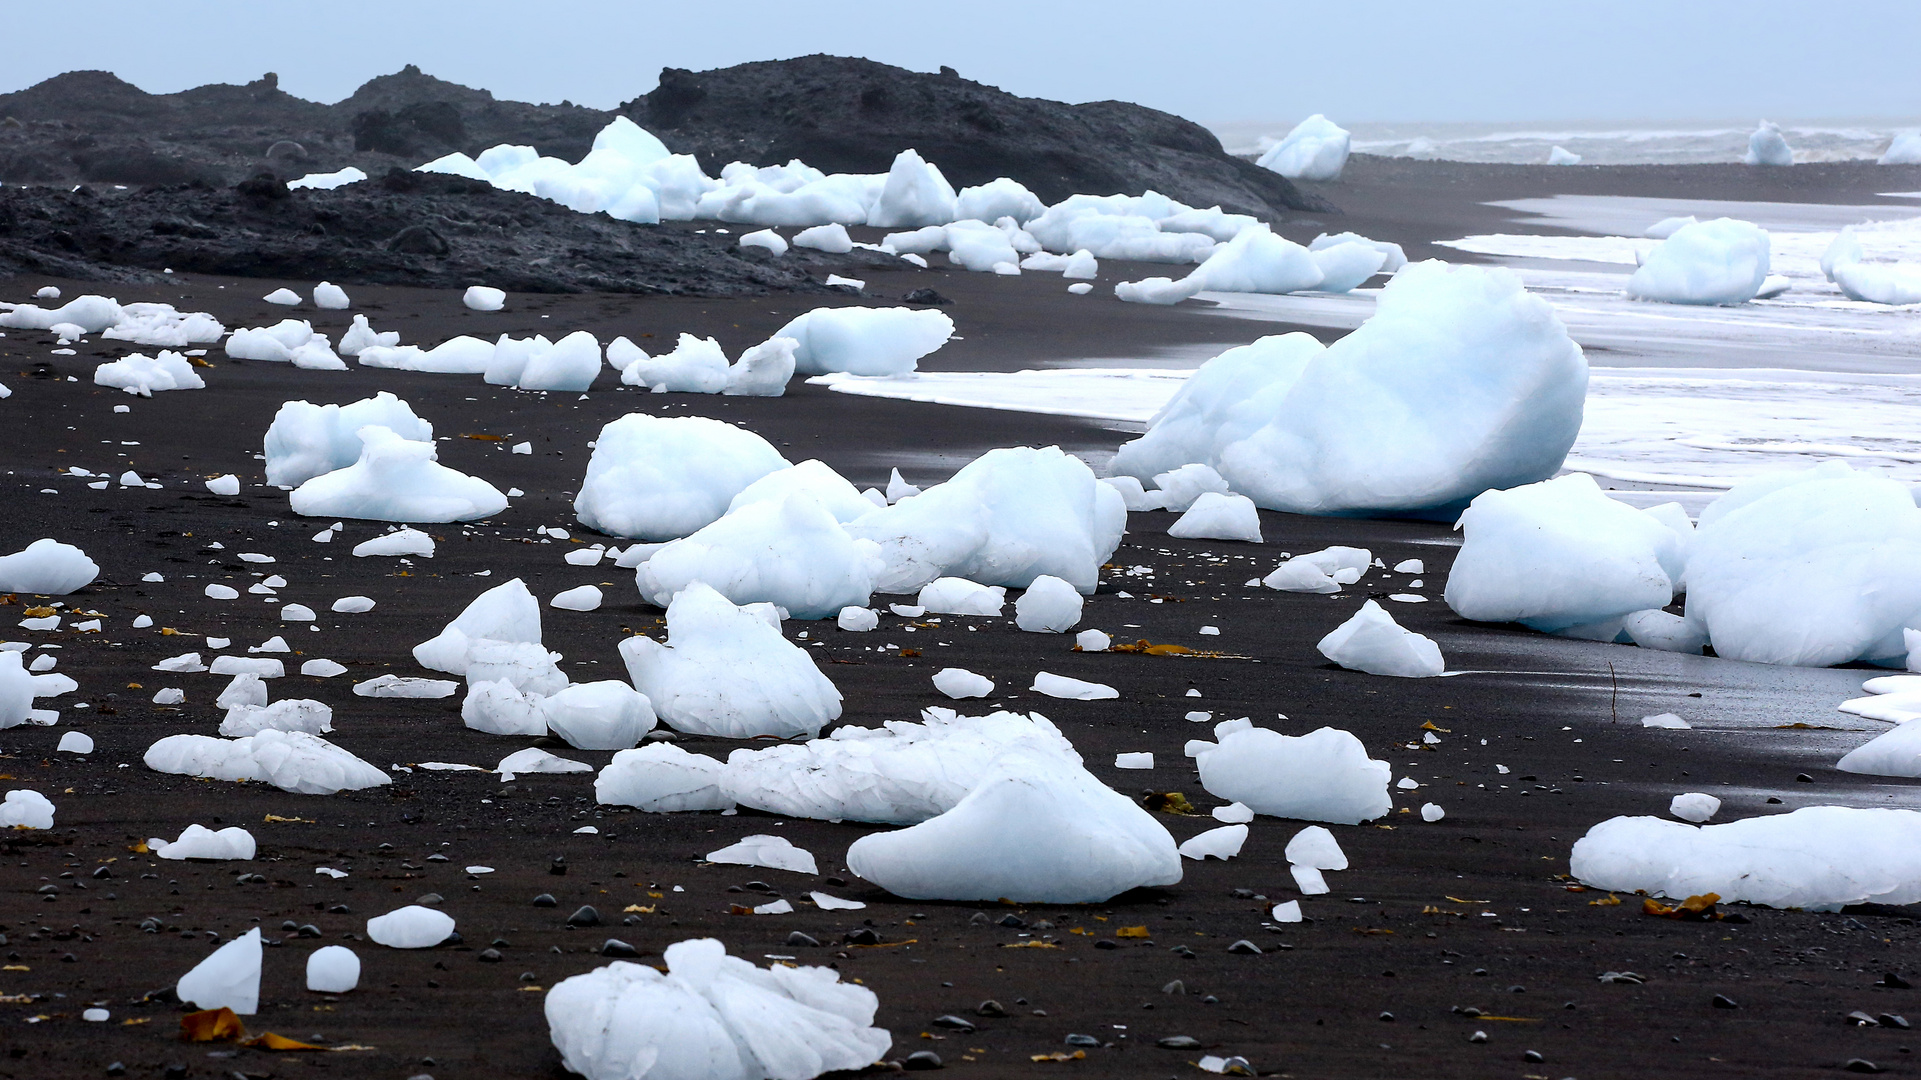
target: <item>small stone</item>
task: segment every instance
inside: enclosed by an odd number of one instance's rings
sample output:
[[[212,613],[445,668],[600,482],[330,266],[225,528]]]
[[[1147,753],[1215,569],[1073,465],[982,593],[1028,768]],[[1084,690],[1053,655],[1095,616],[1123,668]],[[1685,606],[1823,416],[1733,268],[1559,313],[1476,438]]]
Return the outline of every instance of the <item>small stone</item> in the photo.
[[[975,926],[984,926],[991,925],[992,919],[984,912],[976,912],[969,920],[970,925]]]
[[[981,1001],[975,1010],[976,1015],[992,1018],[1000,1018],[1008,1015],[1004,1008],[996,1001],[992,999]]]
[[[1739,1004],[1732,999],[1724,995],[1716,994],[1713,998],[1711,1003],[1714,1008],[1723,1009],[1735,1009],[1739,1008]]]
[[[1860,1010],[1849,1012],[1845,1018],[1850,1025],[1860,1027],[1876,1027],[1880,1026],[1875,1017]]]
[[[1075,1033],[1067,1035],[1065,1039],[1065,1045],[1079,1047],[1097,1047],[1101,1045],[1099,1039],[1089,1035]]]
[[[1478,1044],[1485,1043],[1489,1040],[1485,1031],[1477,1030],[1470,1035],[1468,1039],[1470,1043]]]
[[[1912,989],[1912,984],[1894,972],[1889,972],[1884,974],[1878,985],[1885,988],[1904,989]]]
[[[127,1070],[125,1066],[122,1062],[116,1061],[106,1067],[105,1071],[106,1075],[116,1077],[125,1075]]]
[[[481,951],[477,955],[477,961],[485,963],[497,963],[503,961],[503,955],[498,949],[490,947]]]
[[[1881,1026],[1899,1030],[1909,1030],[1912,1025],[1900,1014],[1882,1013],[1876,1017]]]
[[[1245,939],[1236,941],[1228,947],[1227,951],[1234,954],[1259,955],[1263,952],[1257,945]]]
[[[431,907],[439,906],[444,903],[444,899],[439,893],[427,893],[417,898],[415,903],[419,905]]]
[[[1885,1070],[1870,1060],[1859,1058],[1851,1058],[1843,1066],[1844,1071],[1859,1073],[1879,1073]]]
[[[1531,1050],[1526,1050],[1523,1055],[1524,1061],[1530,1063],[1541,1063],[1545,1061],[1544,1057],[1539,1051]]]
[[[587,927],[600,925],[600,916],[596,909],[590,905],[583,905],[567,918],[566,924],[570,926]]]
[[[1210,994],[1205,996],[1201,999],[1201,1003],[1205,1005],[1219,1004],[1219,999],[1215,996]]]
[[[1097,939],[1094,943],[1094,947],[1098,950],[1111,950],[1119,948],[1118,942],[1110,939]]]
[[[934,1052],[930,1050],[920,1050],[908,1055],[902,1062],[902,1068],[907,1071],[921,1071],[941,1069],[943,1065],[942,1059]]]
[[[914,304],[943,305],[952,304],[951,300],[931,288],[921,287],[910,291],[902,295],[903,302]]]
[[[815,938],[801,931],[796,930],[790,933],[785,942],[786,946],[814,948],[820,946],[820,942]]]
[[[1160,988],[1163,994],[1174,995],[1184,995],[1188,992],[1183,982],[1177,979],[1169,982]]]
[[[612,958],[630,959],[639,956],[638,950],[630,944],[618,939],[608,938],[600,949],[600,955]]]
[[[91,876],[96,879],[107,879],[112,877],[110,869],[105,866],[99,866],[93,872]]]
[[[556,857],[550,865],[548,872],[550,875],[563,876],[567,873],[567,866],[564,858],[560,857]]]
[[[1160,1038],[1156,1044],[1159,1048],[1177,1050],[1188,1050],[1199,1049],[1202,1044],[1196,1039],[1190,1036],[1182,1035],[1177,1035]]]
[[[185,1064],[177,1063],[169,1063],[165,1068],[163,1074],[166,1080],[184,1080],[189,1074],[188,1068]]]
[[[551,908],[557,906],[557,900],[550,894],[543,893],[535,897],[532,902],[533,906],[540,907]]]
[[[1392,1012],[1384,1011],[1379,1014],[1377,1019],[1383,1022],[1395,1022],[1396,1018]]]
[[[998,924],[1004,927],[1019,929],[1027,927],[1025,921],[1020,918],[1016,915],[1009,913],[998,920]]]
[[[347,904],[336,904],[328,907],[328,913],[333,914],[350,914],[352,910]]]
[[[1811,775],[1804,773],[1799,773],[1796,777],[1796,782],[1803,783],[1813,783],[1814,779]]]
[[[976,1030],[976,1026],[964,1018],[951,1014],[947,1014],[937,1017],[931,1022],[934,1027],[944,1028],[963,1033],[969,1033]]]
[[[863,927],[843,935],[843,941],[848,944],[857,945],[876,945],[880,943],[880,937],[873,929]]]
[[[1779,797],[1769,796],[1766,800],[1767,804],[1779,805],[1784,803]]]

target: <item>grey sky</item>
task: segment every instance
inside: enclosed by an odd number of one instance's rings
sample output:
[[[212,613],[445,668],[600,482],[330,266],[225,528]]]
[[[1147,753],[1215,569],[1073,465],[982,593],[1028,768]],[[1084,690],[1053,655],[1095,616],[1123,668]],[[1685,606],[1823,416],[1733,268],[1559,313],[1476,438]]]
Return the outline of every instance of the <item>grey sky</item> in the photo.
[[[515,99],[609,106],[650,89],[663,65],[698,69],[820,52],[860,56],[926,71],[944,64],[1013,92],[1076,101],[1115,98],[1137,101],[1206,122],[1286,120],[1321,111],[1343,122],[1872,117],[1921,115],[1921,2],[1893,0],[1824,4],[1814,0],[1617,0],[1610,2],[1455,0],[1285,3],[1254,0],[1109,0],[1103,3],[985,0],[964,4],[864,3],[829,0],[682,2],[427,0],[88,2],[81,27],[71,4],[0,0],[0,21],[11,39],[0,73],[0,92],[18,89],[68,69],[103,68],[157,93],[209,82],[244,82],[272,69],[288,91],[325,102],[340,99],[367,78],[413,63],[436,75]]]

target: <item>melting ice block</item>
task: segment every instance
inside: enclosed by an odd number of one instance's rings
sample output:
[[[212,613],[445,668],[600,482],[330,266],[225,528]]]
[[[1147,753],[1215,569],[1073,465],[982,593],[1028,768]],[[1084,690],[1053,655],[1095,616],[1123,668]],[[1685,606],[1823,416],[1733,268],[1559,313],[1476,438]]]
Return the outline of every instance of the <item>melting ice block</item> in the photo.
[[[1343,667],[1377,675],[1419,678],[1439,675],[1446,669],[1438,645],[1430,639],[1399,626],[1392,617],[1373,600],[1367,600],[1356,614],[1321,640],[1317,647],[1323,655]]]
[[[545,698],[539,706],[548,728],[574,748],[594,750],[622,750],[634,747],[644,735],[655,727],[656,717],[647,697],[617,679],[571,685]]]
[[[1745,902],[1773,907],[1828,911],[1859,903],[1902,905],[1921,901],[1921,813],[1909,810],[1814,806],[1787,813],[1700,827],[1653,817],[1615,817],[1593,827],[1574,845],[1569,865],[1573,877],[1590,886],[1620,892],[1637,891],[1678,899],[1714,891],[1725,902]]]
[[[900,831],[865,835],[848,849],[847,865],[854,873],[908,900],[1008,900],[1029,903],[1098,903],[1133,888],[1176,884],[1182,877],[1181,857],[1169,832],[1142,807],[1104,785],[1084,769],[1052,755],[1035,756],[1013,750],[999,757],[976,788],[946,813]]]
[[[605,805],[625,805],[656,813],[731,809],[736,803],[718,787],[724,765],[718,760],[663,742],[619,751],[595,779],[596,802]]]
[[[749,836],[734,844],[708,854],[705,858],[710,862],[768,868],[810,875],[819,873],[813,854],[795,846],[784,837],[760,834]]]
[[[621,961],[559,981],[547,995],[544,1007],[551,1039],[567,1069],[591,1080],[749,1080],[766,1077],[806,1080],[826,1072],[865,1069],[886,1054],[893,1041],[887,1031],[872,1026],[878,999],[865,987],[839,982],[839,973],[828,968],[775,965],[765,970],[725,954],[725,946],[713,939],[690,939],[665,948],[666,974],[646,965]]]
[[[0,558],[0,592],[40,595],[66,595],[84,588],[98,577],[100,570],[97,564],[76,546],[45,538],[33,542],[23,550]]]
[[[879,547],[873,541],[853,538],[811,492],[800,489],[776,501],[754,501],[738,507],[692,534],[664,545],[636,569],[636,584],[643,598],[657,606],[669,607],[675,596],[695,583],[703,583],[736,604],[771,603],[799,619],[817,619],[835,615],[844,607],[865,605],[872,594],[874,576],[883,568]]]
[[[702,417],[662,417],[635,412],[603,426],[574,505],[581,523],[606,534],[650,541],[665,541],[688,535],[721,517],[738,494],[765,475],[790,466],[761,436],[730,424]]]
[[[1907,719],[1847,753],[1836,765],[1839,770],[1858,774],[1905,777],[1921,777],[1921,720]],[[1911,708],[1920,702],[1911,700],[1905,703]]]
[[[841,714],[841,695],[804,650],[782,637],[776,616],[766,604],[739,608],[709,586],[695,581],[679,593],[667,608],[668,639],[665,644],[643,636],[629,637],[618,646],[634,686],[645,694],[660,718],[680,731],[731,738],[812,735]]]
[[[197,824],[189,824],[176,840],[156,847],[150,843],[158,857],[171,860],[201,859],[206,860],[252,860],[256,852],[256,841],[248,831],[239,827],[228,827],[216,831]]]
[[[929,613],[998,617],[1002,613],[1006,590],[1005,586],[988,586],[957,577],[942,577],[922,587],[917,595],[917,605]]]
[[[993,681],[981,675],[961,668],[949,667],[937,672],[932,678],[935,688],[948,697],[955,699],[977,698],[984,697],[992,693],[995,685]]]
[[[344,993],[352,991],[358,984],[361,968],[359,958],[346,946],[330,945],[315,950],[308,958],[306,970],[306,986],[309,991],[323,993]]]
[[[1178,849],[1181,856],[1203,862],[1206,858],[1229,859],[1238,855],[1248,836],[1249,830],[1247,824],[1230,824],[1207,830],[1181,843]]]
[[[954,333],[954,324],[947,314],[932,309],[846,307],[814,309],[799,316],[774,333],[776,338],[790,338],[798,343],[793,355],[796,372],[813,375],[837,372],[869,376],[905,374],[916,369],[918,360],[942,347]]]
[[[403,522],[453,522],[489,517],[507,508],[507,497],[489,483],[438,464],[433,443],[410,440],[381,425],[367,425],[357,432],[363,448],[356,464],[306,481],[290,495],[291,510],[304,516],[356,518]]]
[[[238,1015],[252,1015],[257,1012],[262,965],[263,949],[260,930],[256,928],[224,944],[178,980],[175,991],[180,1001],[205,1009],[231,1008]]]
[[[137,396],[150,397],[156,392],[205,388],[205,382],[193,369],[186,357],[176,352],[162,350],[156,358],[137,353],[97,366],[93,380],[97,385],[118,388]]]
[[[1051,575],[1042,575],[1034,580],[1015,603],[1017,628],[1024,631],[1043,633],[1062,633],[1072,629],[1080,620],[1084,603],[1083,597],[1069,582]]]
[[[268,484],[295,488],[311,478],[356,464],[365,448],[359,430],[370,425],[382,426],[406,439],[429,443],[433,437],[433,426],[414,414],[409,404],[386,391],[343,405],[315,405],[302,400],[283,403],[269,427],[263,444]]]
[[[29,789],[14,789],[6,792],[4,800],[0,800],[0,828],[49,829],[53,827],[55,808],[52,802],[36,791]]]
[[[1298,124],[1279,142],[1256,160],[1258,165],[1292,179],[1324,182],[1338,180],[1349,154],[1351,133],[1326,119],[1323,114],[1314,114]]]
[[[440,910],[418,905],[409,905],[367,920],[366,929],[368,938],[376,943],[394,948],[407,949],[429,948],[444,941],[453,933],[456,923],[453,917]]]
[[[430,669],[464,676],[472,660],[474,643],[484,641],[540,644],[542,637],[540,605],[521,579],[515,578],[487,590],[470,603],[439,635],[415,647],[412,652],[417,662]]]
[[[1751,223],[1725,217],[1683,226],[1649,252],[1628,282],[1627,295],[1635,299],[1693,305],[1734,305],[1751,300],[1761,291],[1770,267],[1770,243],[1768,233]]]
[[[1108,685],[1071,678],[1042,671],[1037,673],[1029,689],[1051,697],[1073,700],[1096,700],[1117,699],[1119,695],[1116,689]]]
[[[1257,509],[1254,503],[1245,496],[1206,492],[1199,495],[1192,504],[1168,530],[1168,535],[1177,538],[1227,540],[1260,543],[1262,539]]]
[[[730,754],[719,782],[730,800],[778,815],[833,821],[847,820],[907,824],[923,821],[950,810],[976,786],[1000,754],[1017,750],[1032,756],[1051,757],[1079,769],[1081,759],[1055,726],[1042,715],[1000,712],[978,717],[961,716],[948,707],[923,710],[921,722],[891,721],[876,729],[840,726],[827,738],[757,749],[739,749]]]
[[[1258,813],[1300,820],[1355,824],[1387,815],[1393,808],[1387,789],[1391,770],[1386,762],[1369,758],[1363,744],[1353,734],[1326,726],[1297,738],[1267,729],[1249,727],[1226,733],[1215,748],[1195,755],[1203,787],[1216,797],[1240,803]]]
[[[77,689],[78,684],[68,676],[56,673],[33,674],[24,666],[19,651],[0,651],[0,730],[27,723],[34,710],[34,698],[51,697]]]
[[[164,737],[150,746],[144,757],[146,766],[158,772],[240,781],[264,781],[291,793],[324,794],[390,784],[390,778],[378,768],[311,733],[267,730],[237,740],[185,734]]]

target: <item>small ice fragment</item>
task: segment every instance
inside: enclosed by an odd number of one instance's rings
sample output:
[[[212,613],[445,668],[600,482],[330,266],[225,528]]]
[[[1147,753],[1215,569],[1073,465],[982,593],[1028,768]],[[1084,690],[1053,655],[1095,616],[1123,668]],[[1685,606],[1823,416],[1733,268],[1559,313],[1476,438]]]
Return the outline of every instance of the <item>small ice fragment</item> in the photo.
[[[1669,810],[1672,815],[1683,820],[1698,824],[1706,822],[1720,809],[1721,799],[1704,793],[1692,792],[1675,795],[1671,801]]]
[[[361,973],[361,962],[355,953],[345,946],[329,945],[315,950],[308,958],[306,969],[306,986],[309,991],[323,993],[346,993],[356,988]]]
[[[1418,559],[1409,559],[1398,563],[1393,567],[1393,571],[1397,573],[1416,575],[1425,574],[1424,560]]]
[[[796,847],[783,837],[767,835],[751,835],[735,844],[710,853],[705,857],[711,862],[769,868],[812,875],[819,873],[815,858],[811,853]]]
[[[1433,823],[1440,820],[1446,815],[1442,807],[1435,803],[1424,803],[1420,810],[1420,815],[1425,822]]]
[[[951,699],[960,699],[985,697],[993,692],[996,683],[986,677],[962,668],[950,667],[942,670],[931,677],[936,689]]]
[[[1674,713],[1664,713],[1641,718],[1641,723],[1646,728],[1689,729],[1691,725]]]
[[[302,675],[323,678],[329,678],[342,674],[347,670],[345,666],[326,658],[317,658],[303,663],[300,670]]]
[[[878,614],[871,609],[855,605],[850,605],[841,609],[837,618],[837,625],[841,630],[851,632],[868,632],[877,628],[879,621]]]
[[[822,910],[859,910],[867,907],[864,902],[843,899],[821,892],[815,891],[809,893],[809,898]]]
[[[1255,815],[1253,811],[1243,803],[1235,802],[1214,809],[1211,814],[1216,820],[1229,824],[1244,824],[1252,821]]]
[[[482,286],[473,286],[468,288],[463,296],[463,303],[467,308],[477,311],[500,311],[503,307],[506,294],[500,289]]]
[[[175,991],[178,1000],[205,1009],[230,1008],[238,1015],[252,1015],[257,1013],[262,962],[262,943],[259,929],[255,928],[221,946],[178,980]]]
[[[1303,920],[1299,900],[1290,900],[1276,905],[1273,909],[1271,915],[1276,923],[1299,923]]]
[[[164,688],[156,692],[152,700],[155,705],[176,705],[184,702],[184,691],[179,688]]]
[[[366,931],[369,939],[392,948],[412,949],[433,947],[446,940],[456,927],[454,918],[439,910],[418,905],[409,905],[367,920]]]
[[[1127,770],[1150,770],[1154,768],[1154,756],[1152,752],[1126,752],[1117,754],[1114,763],[1116,768]]]
[[[1116,699],[1120,696],[1116,689],[1108,685],[1085,681],[1041,671],[1037,673],[1029,689],[1051,697],[1074,700],[1093,700]]]
[[[313,609],[305,605],[297,604],[287,604],[281,608],[280,617],[282,621],[301,622],[313,622],[317,616]]]
[[[1210,857],[1226,860],[1238,855],[1248,836],[1249,830],[1247,824],[1228,824],[1204,831],[1179,845],[1179,853],[1184,857],[1200,861]]]
[[[1330,891],[1322,872],[1315,868],[1296,864],[1289,867],[1297,886],[1303,895],[1323,895]]]
[[[1083,652],[1105,652],[1111,644],[1111,638],[1105,633],[1099,630],[1092,629],[1083,631],[1076,635],[1076,646]]]
[[[586,612],[596,610],[603,602],[603,592],[596,586],[590,584],[563,591],[552,598],[549,605],[558,609]]]
[[[239,597],[239,591],[231,587],[215,583],[209,583],[204,590],[204,595],[211,599],[222,600],[231,600]]]
[[[355,595],[340,598],[332,603],[330,610],[336,613],[363,613],[373,609],[377,603],[369,597]]]
[[[205,486],[211,493],[224,496],[234,496],[239,494],[240,488],[240,483],[236,475],[226,474],[206,481]]]
[[[95,745],[91,737],[83,733],[75,731],[67,731],[61,738],[56,748],[56,752],[63,752],[84,755],[92,753]]]

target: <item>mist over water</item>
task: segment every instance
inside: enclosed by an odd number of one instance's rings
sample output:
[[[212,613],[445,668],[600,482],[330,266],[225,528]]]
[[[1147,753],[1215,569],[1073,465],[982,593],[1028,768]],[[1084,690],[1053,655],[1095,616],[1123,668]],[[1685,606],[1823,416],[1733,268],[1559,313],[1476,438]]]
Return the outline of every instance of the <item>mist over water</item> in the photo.
[[[1680,164],[1740,162],[1759,119],[1703,122],[1586,122],[1562,124],[1522,123],[1345,123],[1338,116],[1330,117],[1353,133],[1353,152],[1388,156],[1484,163],[1545,164],[1554,145],[1582,156],[1583,164]],[[1878,159],[1896,133],[1921,129],[1921,116],[1792,121],[1777,120],[1799,163]],[[1232,154],[1256,154],[1274,144],[1292,127],[1292,121],[1223,123],[1208,125]]]

